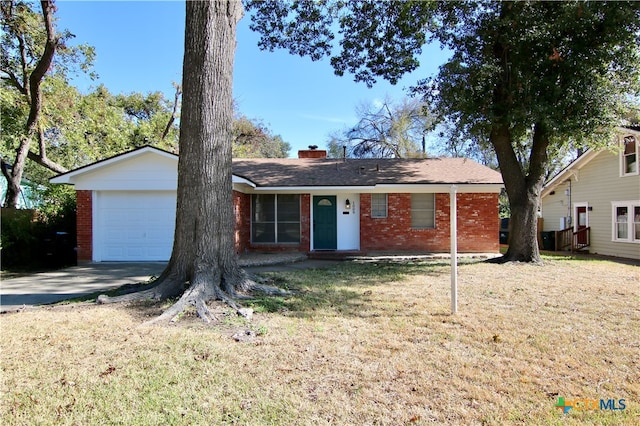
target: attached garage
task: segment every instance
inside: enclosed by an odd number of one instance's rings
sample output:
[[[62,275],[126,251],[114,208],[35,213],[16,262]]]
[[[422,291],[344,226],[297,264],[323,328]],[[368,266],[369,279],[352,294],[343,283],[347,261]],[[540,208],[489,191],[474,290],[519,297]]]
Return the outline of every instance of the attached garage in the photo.
[[[148,146],[68,172],[50,180],[54,183],[71,184],[75,186],[78,204],[77,215],[78,262],[125,261],[168,261],[172,251],[175,223],[178,157],[171,153]]]
[[[172,191],[97,191],[95,197],[96,208],[94,216],[95,224],[93,256],[93,261],[166,261],[170,258],[175,226],[175,215],[176,193]]]

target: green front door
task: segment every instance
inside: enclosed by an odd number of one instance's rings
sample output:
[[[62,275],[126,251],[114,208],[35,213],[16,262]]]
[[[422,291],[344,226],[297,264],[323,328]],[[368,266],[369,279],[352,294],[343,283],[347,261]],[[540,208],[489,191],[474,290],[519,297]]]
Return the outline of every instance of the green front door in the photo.
[[[315,250],[335,250],[337,247],[337,221],[336,196],[313,196],[313,217],[314,247]]]

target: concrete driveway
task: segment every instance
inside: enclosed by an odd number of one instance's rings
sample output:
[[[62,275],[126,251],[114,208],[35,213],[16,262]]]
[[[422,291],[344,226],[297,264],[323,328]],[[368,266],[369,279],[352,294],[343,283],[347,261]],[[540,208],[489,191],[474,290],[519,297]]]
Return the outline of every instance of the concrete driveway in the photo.
[[[153,276],[158,276],[166,267],[167,262],[105,262],[87,264],[54,271],[37,273],[6,279],[0,280],[0,312],[15,311],[24,307],[49,304],[101,291],[106,291],[128,284],[133,284],[147,281]],[[250,272],[281,270],[288,268],[295,269],[303,269],[320,266],[327,263],[322,261],[309,261],[304,253],[253,253],[240,256],[239,264]]]
[[[133,284],[147,281],[152,276],[158,276],[165,268],[167,262],[125,263],[95,263],[72,267],[55,271],[39,273],[1,280],[0,285],[0,311],[14,311],[25,306],[48,304],[100,291],[105,291],[127,284]]]

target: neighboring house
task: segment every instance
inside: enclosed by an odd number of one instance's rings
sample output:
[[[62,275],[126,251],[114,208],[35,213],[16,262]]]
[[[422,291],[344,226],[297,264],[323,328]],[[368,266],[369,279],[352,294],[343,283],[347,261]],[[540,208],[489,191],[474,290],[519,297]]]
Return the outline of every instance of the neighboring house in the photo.
[[[450,247],[449,196],[453,184],[457,187],[458,247],[459,252],[498,252],[498,196],[503,186],[500,174],[473,161],[459,158],[409,159],[327,159],[325,150],[302,150],[298,159],[233,159],[233,187],[236,251],[240,253],[252,251],[289,251],[314,252],[326,250],[363,253],[372,252],[448,252]],[[178,156],[152,147],[144,147],[66,173],[51,179],[53,183],[73,184],[77,193],[78,261],[162,261],[170,258],[174,230]]]
[[[36,209],[41,205],[41,201],[37,191],[39,187],[38,185],[26,179],[22,179],[20,187],[21,192],[18,201],[18,209]],[[7,182],[5,176],[0,176],[0,204],[4,203],[7,189]]]
[[[555,245],[557,250],[584,250],[591,253],[629,258],[640,259],[640,177],[638,163],[640,156],[640,127],[620,128],[621,133],[615,146],[610,149],[588,150],[547,183],[542,190],[542,212],[544,232],[555,232]]]

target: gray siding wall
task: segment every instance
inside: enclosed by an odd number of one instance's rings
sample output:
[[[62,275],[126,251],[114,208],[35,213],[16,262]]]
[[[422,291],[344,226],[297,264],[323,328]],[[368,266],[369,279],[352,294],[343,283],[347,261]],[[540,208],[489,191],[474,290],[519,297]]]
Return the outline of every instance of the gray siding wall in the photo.
[[[588,218],[588,223],[591,228],[591,243],[590,252],[606,255],[640,259],[640,243],[618,242],[612,240],[612,201],[635,201],[640,200],[640,175],[620,177],[620,159],[619,154],[608,151],[602,151],[571,178],[571,199],[565,194],[565,190],[569,188],[569,183],[562,183],[555,190],[555,194],[545,196],[542,200],[543,227],[544,231],[560,230],[560,218],[569,214],[575,215],[574,204],[586,203],[592,210],[587,212]],[[571,201],[571,210],[567,209]],[[574,216],[573,221],[578,220]]]

